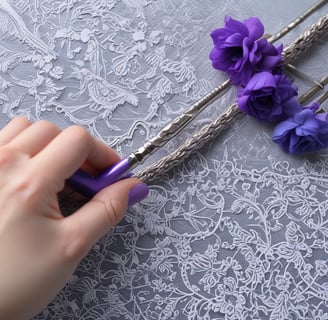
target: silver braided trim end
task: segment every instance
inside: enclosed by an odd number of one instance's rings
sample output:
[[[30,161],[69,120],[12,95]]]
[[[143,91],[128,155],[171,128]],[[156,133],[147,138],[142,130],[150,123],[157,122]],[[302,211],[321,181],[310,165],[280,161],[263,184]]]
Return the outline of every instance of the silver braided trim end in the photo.
[[[136,176],[144,182],[148,183],[154,180],[165,173],[169,170],[175,166],[179,164],[187,157],[217,136],[220,133],[228,127],[231,123],[231,121],[241,114],[240,110],[236,104],[230,106],[227,111],[214,121],[208,125],[203,127],[198,133],[191,138],[187,140],[185,144],[181,145],[176,151],[165,157],[160,160],[152,165],[139,172]]]
[[[135,175],[147,184],[162,176],[172,168],[182,162],[187,157],[197,150],[198,150],[208,142],[230,126],[232,121],[238,117],[241,113],[237,105],[233,104],[228,110],[208,125],[204,127],[197,133],[188,140],[174,152],[139,172]],[[291,62],[303,52],[310,47],[317,41],[323,38],[327,34],[328,26],[328,15],[326,15],[308,29],[299,37],[284,49],[283,56],[284,60],[287,64]]]

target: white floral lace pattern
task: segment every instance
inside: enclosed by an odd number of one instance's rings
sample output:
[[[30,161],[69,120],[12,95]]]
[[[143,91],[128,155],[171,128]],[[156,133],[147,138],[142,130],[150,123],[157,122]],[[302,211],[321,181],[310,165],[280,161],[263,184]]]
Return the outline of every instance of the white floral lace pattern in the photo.
[[[103,319],[159,320],[170,319],[185,320],[283,319],[328,320],[328,177],[328,157],[326,152],[294,158],[282,153],[271,141],[272,130],[244,116],[232,124],[229,130],[153,184],[148,199],[128,210],[124,220],[99,241],[83,261],[70,281],[51,304],[38,315],[34,320]],[[221,82],[225,77],[211,68],[208,56],[211,47],[210,30],[221,26],[226,13],[238,19],[259,15],[269,34],[277,31],[310,6],[310,1],[302,0],[266,2],[262,1],[172,0],[0,0],[0,124],[4,125],[12,116],[23,115],[33,120],[48,119],[63,127],[77,123],[126,156],[162,128],[169,121]],[[154,155],[151,160],[158,159],[171,151],[202,125],[227,108],[234,100],[235,92],[231,89],[226,95],[200,115],[195,123],[184,130],[164,148]],[[325,73],[326,45],[322,42],[301,60],[302,70],[319,80]],[[287,43],[325,12],[324,8],[282,40]],[[301,92],[310,83],[297,79]]]

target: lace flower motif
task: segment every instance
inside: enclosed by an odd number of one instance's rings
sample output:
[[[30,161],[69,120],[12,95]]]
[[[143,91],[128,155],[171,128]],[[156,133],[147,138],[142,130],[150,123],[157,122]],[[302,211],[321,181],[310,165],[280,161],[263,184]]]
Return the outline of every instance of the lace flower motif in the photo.
[[[261,38],[264,32],[264,27],[258,18],[252,17],[242,22],[233,19],[228,16],[225,19],[225,24],[224,28],[215,29],[211,34],[214,46],[210,54],[210,58],[214,68],[226,72],[229,76],[233,84],[238,85],[246,85],[253,74],[259,71],[272,70],[279,67],[281,63],[281,58],[282,46],[276,48],[265,39]]]

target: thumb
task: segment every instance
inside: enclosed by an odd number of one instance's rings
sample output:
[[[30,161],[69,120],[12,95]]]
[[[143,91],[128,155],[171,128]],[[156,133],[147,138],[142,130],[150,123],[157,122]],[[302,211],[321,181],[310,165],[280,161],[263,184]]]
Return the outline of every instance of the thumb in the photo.
[[[65,229],[71,234],[67,236],[72,242],[71,250],[76,251],[71,253],[75,256],[82,257],[90,250],[91,246],[103,236],[110,228],[118,223],[122,218],[128,206],[140,201],[148,195],[148,186],[136,178],[129,178],[120,181],[102,190],[83,206],[70,216],[64,219],[63,223],[67,225]]]

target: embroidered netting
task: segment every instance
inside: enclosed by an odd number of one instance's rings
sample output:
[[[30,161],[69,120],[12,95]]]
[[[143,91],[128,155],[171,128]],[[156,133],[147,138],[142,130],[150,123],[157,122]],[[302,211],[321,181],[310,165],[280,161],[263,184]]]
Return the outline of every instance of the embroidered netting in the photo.
[[[48,307],[34,319],[140,319],[177,319],[181,320],[216,319],[327,319],[328,305],[328,156],[326,151],[308,156],[294,157],[284,154],[271,140],[272,128],[242,115],[223,133],[150,185],[150,197],[128,211],[124,220],[99,241],[79,266],[71,280]],[[48,1],[0,0],[0,123],[2,127],[12,116],[23,115],[33,120],[48,119],[63,128],[78,123],[125,156],[156,134],[167,123],[224,80],[224,75],[212,68],[208,56],[212,44],[209,34],[212,29],[222,26],[225,14],[241,20],[256,15],[264,22],[267,34],[276,32],[308,8],[314,2],[295,0],[257,1],[175,0],[75,0]],[[220,99],[205,110],[194,122],[148,160],[142,168],[170,153],[196,131],[222,113],[234,102],[235,92],[233,88]],[[318,80],[327,74],[327,46],[324,39],[294,63],[298,68]],[[281,40],[287,44],[328,10],[325,6]],[[301,93],[312,85],[308,79],[293,75]],[[67,210],[75,205],[73,198],[65,204]]]

